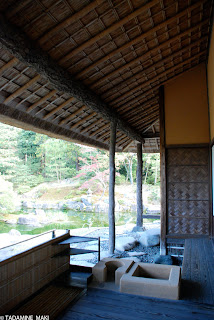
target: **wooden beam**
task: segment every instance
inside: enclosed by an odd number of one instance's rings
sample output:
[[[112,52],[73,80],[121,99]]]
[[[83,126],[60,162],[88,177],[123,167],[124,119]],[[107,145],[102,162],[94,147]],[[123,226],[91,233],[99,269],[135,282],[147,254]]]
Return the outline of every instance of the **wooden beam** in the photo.
[[[59,122],[59,125],[62,125],[66,123],[70,120],[74,118],[75,116],[79,114],[86,108],[85,105],[83,106],[82,107],[77,109],[76,111],[72,113],[68,116]]]
[[[37,106],[42,104],[44,102],[49,98],[53,96],[57,91],[55,90],[50,91],[46,96],[45,96],[41,98],[33,104],[27,109],[27,112],[29,112],[36,108]]]
[[[0,74],[1,76],[4,72],[5,71],[9,68],[13,67],[16,63],[17,65],[18,59],[14,58],[12,59],[0,68]]]
[[[28,38],[28,36],[17,27],[13,25],[1,14],[0,17],[0,42],[3,46],[6,49],[17,58],[29,66],[33,67],[39,73],[46,77],[48,80],[56,90],[66,93],[82,102],[85,105],[102,116],[106,120],[110,122],[113,121],[117,121],[118,128],[133,139],[143,143],[144,142],[140,132],[138,132],[125,121],[121,119],[118,113],[86,86],[77,80],[67,71],[57,65],[55,61],[51,59],[49,55],[43,51],[38,46],[34,41]]]
[[[31,115],[25,112],[21,111],[16,108],[17,101],[15,100],[11,102],[12,106],[5,105],[0,103],[0,121],[7,124],[27,130],[35,131],[35,132],[48,135],[48,136],[78,143],[80,142],[88,146],[89,145],[106,150],[109,149],[108,145],[102,142],[94,140],[93,138],[84,136],[69,129],[63,128],[37,117]],[[120,151],[119,149],[116,150]]]
[[[165,121],[164,100],[164,88],[162,85],[159,92],[160,96],[160,166],[161,188],[161,227],[160,248],[160,254],[162,255],[166,255],[166,230],[167,218],[167,214],[166,209],[167,211],[166,202],[167,204],[166,191],[166,161],[165,140]]]
[[[109,208],[108,212],[109,222],[109,253],[113,255],[115,248],[115,153],[116,137],[116,133],[117,125],[115,121],[111,122],[110,129],[111,133],[110,137],[109,156]]]
[[[115,23],[113,25],[102,31],[92,38],[82,44],[64,56],[59,61],[60,65],[64,63],[77,54],[90,46],[92,46],[95,42],[100,40],[104,37],[122,26],[127,23],[131,20],[135,18],[143,12],[151,8],[160,1],[158,0],[153,0],[148,3],[144,5],[127,16]]]
[[[121,95],[120,96],[120,97],[112,101],[115,104],[122,100],[136,91],[140,90],[141,89],[145,89],[146,87],[146,86],[150,85],[154,82],[158,80],[169,73],[172,72],[178,68],[181,67],[186,64],[189,63],[207,52],[208,51],[204,50],[190,58],[185,60],[182,62],[170,68],[145,82],[132,89]]]
[[[103,2],[105,1],[103,0],[96,0],[92,2],[79,11],[75,13],[71,16],[67,18],[52,28],[47,32],[40,37],[38,41],[40,45],[44,44],[51,37],[62,30],[70,26],[71,24],[76,22],[98,6]]]
[[[169,24],[175,21],[191,10],[191,11],[196,8],[195,7],[199,6],[199,3],[196,3],[195,5],[188,8],[184,10],[175,16],[167,20],[148,31],[144,33],[127,43],[115,50],[111,52],[102,58],[98,60],[86,68],[76,75],[78,79],[82,77],[83,75],[107,60],[109,60],[114,56],[120,53],[124,50],[128,48],[145,39],[148,35],[153,34],[157,31],[162,28],[164,28]],[[183,32],[182,35],[183,36],[191,32],[198,28],[201,25],[199,24],[193,28],[189,28],[191,29],[185,31],[185,34]],[[164,46],[168,45],[172,40],[169,42],[166,42],[162,45]],[[128,63],[126,64],[127,68],[132,65]],[[149,52],[145,54],[151,55],[151,51],[148,51]],[[176,40],[180,37],[182,36],[180,34]],[[142,57],[142,62],[144,58],[144,54]],[[153,49],[156,51],[157,47]],[[207,23],[210,20],[206,20]],[[117,73],[118,71],[120,69],[117,69]],[[161,46],[160,49],[162,48]]]
[[[159,123],[159,117],[153,121],[147,128],[143,130],[143,134],[145,134],[150,128],[156,124],[157,124],[158,121]],[[158,132],[154,133],[157,134],[157,133]]]
[[[199,45],[204,41],[202,40],[208,39],[208,36],[205,36],[187,46],[186,46],[180,50],[178,50],[172,54],[169,55],[163,59],[159,59],[156,63],[152,64],[148,67],[142,70],[137,73],[135,73],[135,81],[139,79],[143,76],[148,78],[150,74],[155,72],[157,70],[155,70],[159,65],[159,68],[163,68],[165,63],[166,64],[169,60],[173,61],[173,58],[178,57],[184,53],[185,52],[191,50],[194,46]],[[105,92],[102,96],[105,99],[109,97],[108,101],[112,101],[111,96],[114,92],[118,92],[125,87],[128,87],[130,81],[133,77],[132,75],[131,77],[127,79],[118,85],[115,86],[109,90]],[[98,84],[100,85],[101,81],[102,83],[103,78],[100,78]],[[147,59],[149,60],[143,62],[146,64],[147,61],[151,60],[151,58]],[[160,56],[160,53],[158,52],[157,56]],[[151,70],[151,72],[150,73],[147,71]],[[155,59],[155,57],[152,58]]]
[[[40,75],[38,75],[36,76],[29,81],[24,85],[17,90],[6,98],[4,102],[4,104],[7,104],[8,103],[19,95],[33,84],[40,78]]]
[[[94,112],[90,114],[77,122],[75,124],[71,125],[70,129],[73,129],[77,127],[88,120],[92,118],[96,115],[98,114],[95,112]]]
[[[137,181],[136,186],[137,190],[136,191],[137,209],[137,216],[136,227],[138,228],[142,228],[142,224],[143,222],[142,218],[143,210],[143,206],[142,187],[142,167],[143,163],[142,156],[142,145],[141,143],[137,143],[137,166],[136,179]]]
[[[53,111],[48,112],[43,118],[45,120],[50,117],[58,111],[62,109],[67,105],[76,99],[73,97],[70,98],[60,105],[52,110]]]

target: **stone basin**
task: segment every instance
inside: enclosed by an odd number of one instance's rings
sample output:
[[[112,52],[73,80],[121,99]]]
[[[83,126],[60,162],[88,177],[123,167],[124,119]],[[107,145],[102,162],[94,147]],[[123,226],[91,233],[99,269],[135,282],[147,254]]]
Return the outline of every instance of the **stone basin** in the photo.
[[[124,293],[134,294],[143,296],[170,299],[174,300],[178,300],[179,298],[180,285],[181,271],[180,267],[176,266],[150,264],[148,263],[135,263],[132,267],[128,273],[123,275],[120,280],[120,291]]]

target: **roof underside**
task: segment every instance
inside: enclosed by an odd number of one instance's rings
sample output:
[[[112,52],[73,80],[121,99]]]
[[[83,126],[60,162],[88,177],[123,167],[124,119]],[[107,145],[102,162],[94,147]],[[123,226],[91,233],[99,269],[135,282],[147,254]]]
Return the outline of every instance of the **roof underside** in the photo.
[[[151,1],[133,0],[23,0],[19,1],[9,0],[0,2],[0,11],[5,18],[4,24],[14,26],[14,40],[8,27],[5,32],[4,25],[0,21],[0,121],[50,135],[51,136],[83,143],[101,148],[108,149],[110,137],[110,118],[118,117],[122,122],[118,124],[116,147],[117,151],[136,151],[136,144],[139,136],[144,139],[143,152],[159,152],[159,87],[174,77],[206,60],[207,52],[212,1],[155,0]],[[56,73],[64,69],[66,73],[61,72],[62,84],[54,73],[55,69],[50,67],[48,73],[40,59],[44,54],[49,57],[50,65],[59,67]],[[31,50],[35,45],[37,54],[33,61],[26,58]],[[24,51],[21,55],[16,46]],[[10,46],[17,39],[18,44]]]

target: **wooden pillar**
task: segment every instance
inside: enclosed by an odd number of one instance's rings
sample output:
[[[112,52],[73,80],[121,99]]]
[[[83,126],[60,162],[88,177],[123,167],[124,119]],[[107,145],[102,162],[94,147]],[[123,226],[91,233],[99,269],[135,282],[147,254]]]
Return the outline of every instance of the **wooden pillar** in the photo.
[[[161,192],[161,225],[160,246],[160,254],[162,255],[166,255],[166,241],[167,219],[167,212],[166,184],[166,161],[165,140],[165,123],[164,102],[164,86],[161,86],[159,90],[160,108],[160,166]]]
[[[142,219],[143,209],[142,186],[142,143],[137,143],[137,171],[136,175],[137,181],[137,188],[136,192],[137,200],[137,222],[136,224],[137,228],[141,228],[142,226],[143,221]]]
[[[116,136],[116,132],[117,122],[112,120],[110,130],[110,137],[109,158],[109,208],[108,214],[109,220],[109,253],[113,255],[115,248],[115,154]]]

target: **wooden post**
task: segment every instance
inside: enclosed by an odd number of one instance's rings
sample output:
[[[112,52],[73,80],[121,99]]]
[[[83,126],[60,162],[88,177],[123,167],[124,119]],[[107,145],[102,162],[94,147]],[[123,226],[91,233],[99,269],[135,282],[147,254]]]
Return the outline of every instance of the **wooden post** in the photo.
[[[143,203],[142,194],[142,143],[137,143],[137,172],[136,176],[137,180],[137,188],[136,192],[137,198],[137,222],[136,224],[137,228],[141,228],[142,226]]]
[[[117,122],[113,121],[111,122],[110,133],[110,137],[109,158],[109,172],[110,170],[109,179],[109,209],[108,213],[109,219],[109,253],[113,255],[115,248],[115,155],[116,135]]]
[[[161,227],[160,248],[160,254],[162,255],[166,255],[166,232],[167,216],[166,212],[167,208],[166,201],[167,203],[166,194],[166,162],[165,141],[165,123],[164,102],[164,88],[162,85],[159,90],[160,108],[160,167],[161,189]]]

